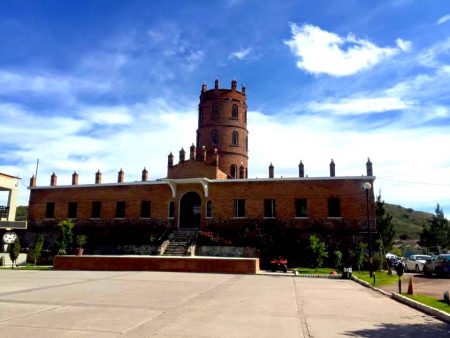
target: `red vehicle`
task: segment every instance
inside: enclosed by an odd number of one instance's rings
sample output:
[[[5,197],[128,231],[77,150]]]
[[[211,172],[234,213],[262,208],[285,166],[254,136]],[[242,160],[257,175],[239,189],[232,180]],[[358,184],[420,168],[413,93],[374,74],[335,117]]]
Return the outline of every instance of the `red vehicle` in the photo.
[[[278,257],[270,261],[272,267],[272,271],[274,272],[278,270],[281,270],[286,273],[288,269],[287,266],[288,261],[284,258],[280,257]]]

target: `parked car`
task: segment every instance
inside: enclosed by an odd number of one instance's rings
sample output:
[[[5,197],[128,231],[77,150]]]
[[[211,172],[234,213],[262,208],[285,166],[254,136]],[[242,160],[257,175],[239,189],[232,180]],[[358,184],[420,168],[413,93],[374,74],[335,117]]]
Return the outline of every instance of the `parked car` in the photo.
[[[423,271],[423,269],[424,265],[427,260],[431,259],[431,255],[423,255],[415,254],[417,255],[412,255],[407,258],[406,261],[406,270],[407,272],[412,271],[419,272]]]
[[[446,275],[450,275],[450,254],[440,254],[438,255],[432,256],[431,259],[427,260],[424,266],[423,271],[425,275],[430,275],[434,273],[439,276]]]

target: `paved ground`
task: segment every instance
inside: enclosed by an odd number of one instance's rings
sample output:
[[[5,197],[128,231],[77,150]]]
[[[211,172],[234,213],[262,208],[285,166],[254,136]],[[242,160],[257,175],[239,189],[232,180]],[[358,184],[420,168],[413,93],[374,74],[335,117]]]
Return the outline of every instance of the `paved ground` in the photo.
[[[413,277],[413,281],[414,287],[416,293],[431,296],[442,300],[444,291],[450,291],[450,277],[438,277],[434,275],[430,276],[425,276],[421,273],[405,273],[402,277],[402,292],[407,292],[410,277]],[[398,284],[389,285],[383,286],[381,288],[387,291],[392,292],[398,292]]]
[[[450,326],[392,300],[380,294],[351,281],[264,275],[239,275],[145,272],[26,271],[0,270],[0,337],[138,337],[161,336],[166,338],[185,337],[363,337],[450,337]]]

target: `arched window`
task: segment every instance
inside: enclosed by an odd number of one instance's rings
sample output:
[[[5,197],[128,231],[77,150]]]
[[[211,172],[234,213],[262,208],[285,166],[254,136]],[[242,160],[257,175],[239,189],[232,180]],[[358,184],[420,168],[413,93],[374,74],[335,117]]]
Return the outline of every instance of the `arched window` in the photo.
[[[238,119],[239,115],[238,117],[238,106],[235,104],[233,104],[232,107],[232,118],[234,119]]]
[[[174,203],[172,200],[170,203],[169,201],[168,212],[168,218],[174,218],[174,214],[175,212],[174,207]]]
[[[203,121],[203,111],[202,107],[199,107],[199,122]]]
[[[248,152],[248,136],[246,136],[246,149]]]
[[[245,108],[244,115],[244,122],[247,122],[247,111]]]
[[[234,164],[230,166],[230,174],[232,178],[237,178],[237,173],[238,175],[237,169],[237,165]]]
[[[234,146],[238,146],[239,144],[239,135],[237,131],[233,131],[232,134],[232,140],[231,144]]]
[[[219,144],[219,140],[218,131],[216,130],[212,130],[211,133],[211,142],[213,145],[217,145]]]
[[[218,118],[219,116],[219,105],[217,104],[213,104],[212,109],[212,118]]]
[[[212,202],[210,201],[208,201],[206,205],[206,217],[208,218],[212,218]]]
[[[201,134],[199,133],[197,133],[197,149],[199,149],[200,145],[200,138]]]

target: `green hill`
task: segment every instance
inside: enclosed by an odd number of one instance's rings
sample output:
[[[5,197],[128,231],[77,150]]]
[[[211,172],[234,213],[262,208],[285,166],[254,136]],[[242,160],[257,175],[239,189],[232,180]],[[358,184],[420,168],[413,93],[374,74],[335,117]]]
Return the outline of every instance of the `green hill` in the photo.
[[[412,239],[416,240],[420,239],[420,234],[423,230],[423,226],[431,221],[433,214],[425,212],[420,211],[416,211],[410,208],[405,208],[399,205],[396,205],[385,203],[385,208],[386,212],[391,214],[393,217],[392,221],[394,225],[396,232],[396,239]]]

